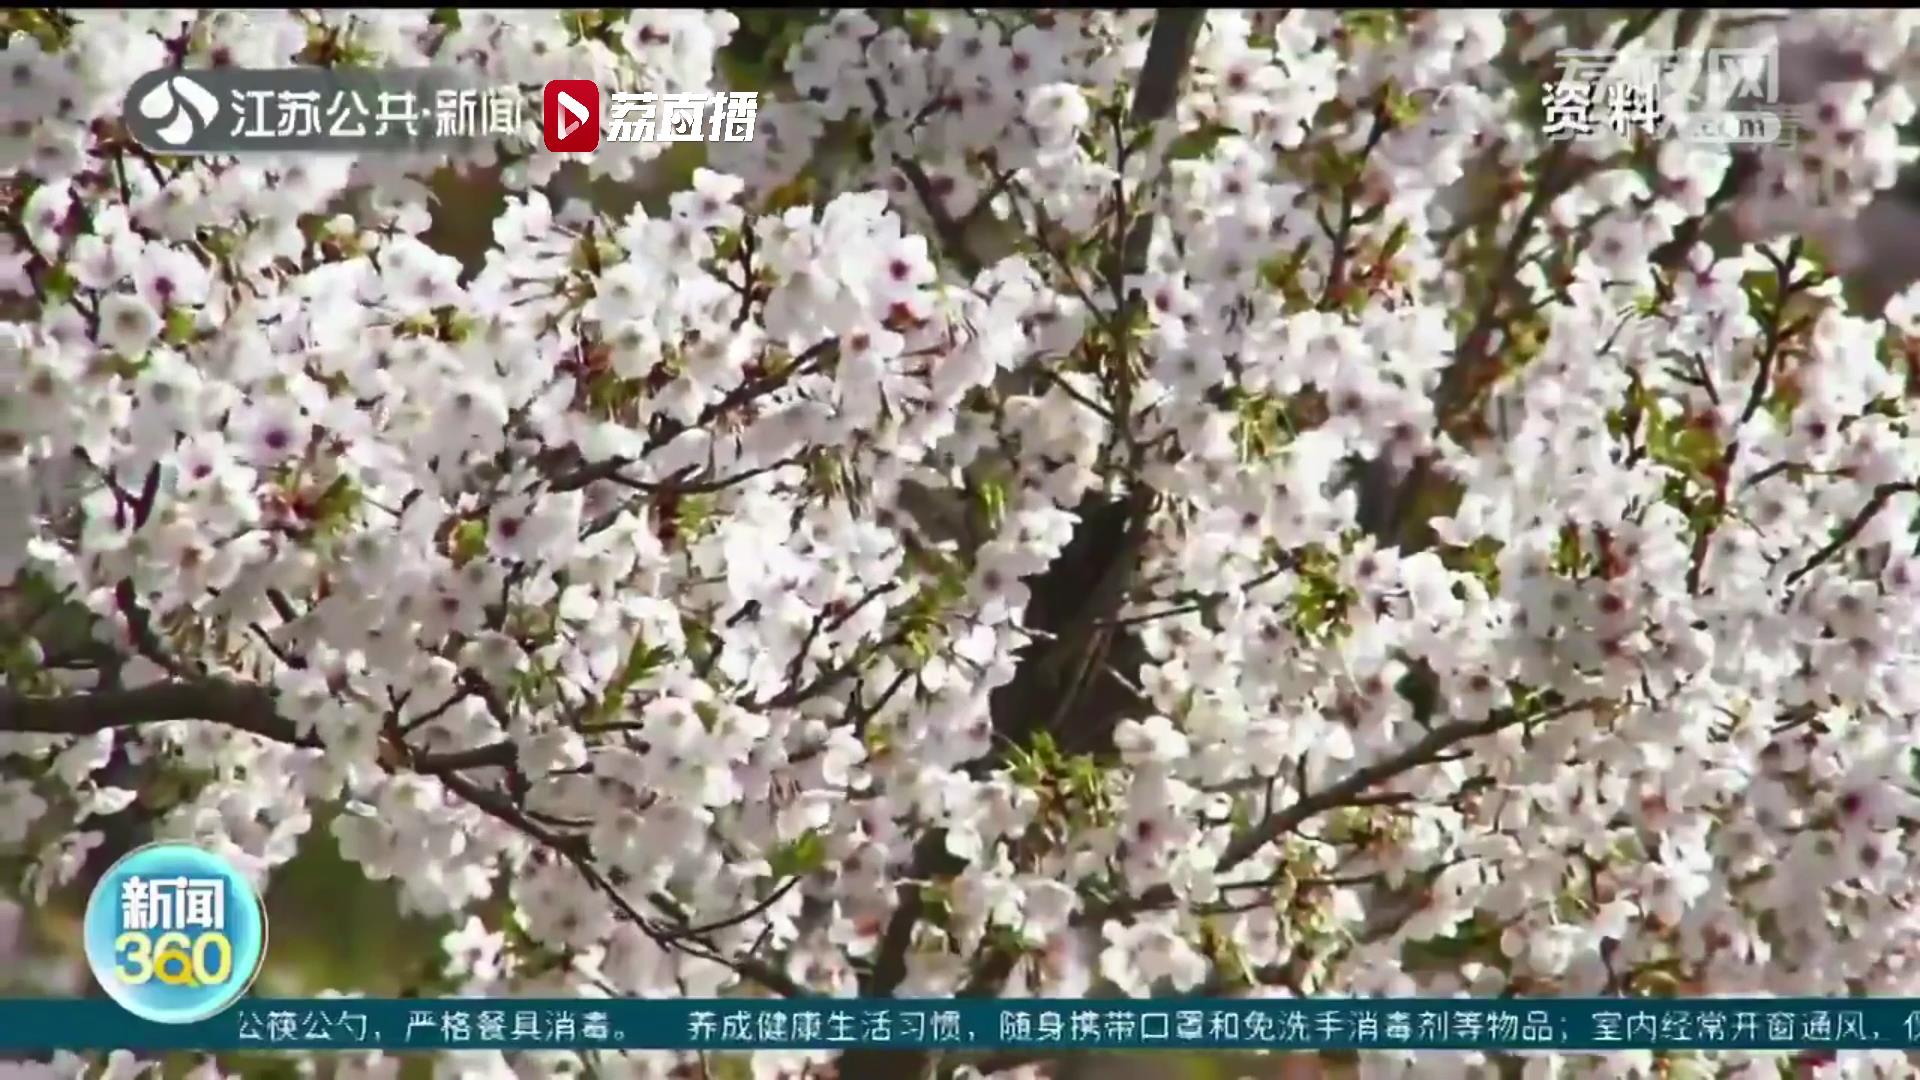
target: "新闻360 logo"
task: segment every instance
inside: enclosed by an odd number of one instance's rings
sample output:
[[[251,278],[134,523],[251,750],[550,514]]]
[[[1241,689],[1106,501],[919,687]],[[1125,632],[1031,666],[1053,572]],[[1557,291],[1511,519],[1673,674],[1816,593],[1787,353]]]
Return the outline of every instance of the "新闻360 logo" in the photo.
[[[123,985],[138,986],[155,979],[169,986],[205,987],[228,981],[233,971],[233,945],[227,933],[225,916],[227,884],[222,878],[147,878],[132,874],[120,882],[121,924],[125,928],[115,941],[115,951],[119,961],[115,974]]]
[[[155,1022],[190,1023],[220,1013],[248,990],[264,956],[266,929],[264,912],[254,886],[230,862],[211,852],[191,845],[167,843],[142,848],[121,859],[99,882],[87,908],[85,933],[88,960],[104,991],[133,1013]]]

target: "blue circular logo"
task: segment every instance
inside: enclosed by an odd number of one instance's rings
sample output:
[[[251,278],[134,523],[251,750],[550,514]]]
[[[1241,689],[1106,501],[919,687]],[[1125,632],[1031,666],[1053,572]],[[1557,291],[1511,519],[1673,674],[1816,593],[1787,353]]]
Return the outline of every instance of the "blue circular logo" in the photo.
[[[177,1024],[194,1023],[219,1014],[246,993],[261,966],[266,944],[266,920],[262,903],[249,881],[228,861],[202,848],[183,843],[160,843],[138,849],[121,858],[99,881],[88,903],[85,918],[85,949],[90,968],[103,989],[128,1011],[150,1022]]]

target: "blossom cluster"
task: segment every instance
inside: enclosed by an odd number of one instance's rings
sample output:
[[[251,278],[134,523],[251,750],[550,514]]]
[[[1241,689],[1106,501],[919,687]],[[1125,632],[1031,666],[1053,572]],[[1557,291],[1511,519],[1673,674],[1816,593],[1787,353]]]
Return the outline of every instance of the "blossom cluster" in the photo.
[[[645,182],[659,146],[614,143],[576,160],[540,149],[538,128],[454,155],[165,157],[131,142],[117,118],[129,82],[152,67],[329,62],[470,68],[492,85],[591,75],[616,88],[704,89],[726,79],[744,19],[724,12],[16,12],[0,27],[0,763],[0,856],[25,855],[34,904],[80,881],[124,816],[220,850],[265,882],[321,829],[412,913],[449,920],[446,977],[463,992],[568,995],[1599,994],[1920,995],[1920,776],[1914,756],[1920,701],[1920,290],[1874,312],[1855,307],[1820,242],[1907,164],[1914,21],[1903,12],[1811,12],[1719,30],[1746,48],[1813,33],[1865,51],[1861,78],[1820,88],[1811,143],[1743,152],[1685,143],[1549,143],[1531,117],[1556,46],[1591,32],[1572,13],[1209,11],[1182,35],[1176,12],[834,12],[786,33],[752,143],[718,144],[675,190],[617,213],[551,191],[565,163],[603,182]],[[435,250],[435,175],[491,169],[507,192],[482,259]],[[1530,1055],[1527,1076],[1777,1075],[1768,1055],[1623,1055]],[[576,1055],[448,1057],[448,1075],[578,1071]],[[1469,1075],[1483,1055],[1377,1056],[1367,1075]],[[1909,1076],[1899,1055],[1854,1054],[1815,1065],[1820,1076]],[[594,1054],[599,1075],[674,1076],[675,1054]],[[1655,12],[1604,28],[1613,46],[1661,42],[1682,20]],[[830,1055],[759,1054],[756,1076],[798,1076]],[[395,1075],[399,1061],[374,1054],[337,1062],[340,1075]]]

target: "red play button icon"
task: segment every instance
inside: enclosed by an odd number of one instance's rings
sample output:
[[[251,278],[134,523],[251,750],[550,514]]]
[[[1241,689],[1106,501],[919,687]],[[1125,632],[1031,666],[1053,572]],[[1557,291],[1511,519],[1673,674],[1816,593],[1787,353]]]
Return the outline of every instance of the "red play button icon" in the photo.
[[[601,133],[600,113],[601,97],[597,84],[590,79],[549,80],[545,85],[543,99],[543,129],[545,145],[549,151],[559,153],[577,153],[594,151],[599,144]]]

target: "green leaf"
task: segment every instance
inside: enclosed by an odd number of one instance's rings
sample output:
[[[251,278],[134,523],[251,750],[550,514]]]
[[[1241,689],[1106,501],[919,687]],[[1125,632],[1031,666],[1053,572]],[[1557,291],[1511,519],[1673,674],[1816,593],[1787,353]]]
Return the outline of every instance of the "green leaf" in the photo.
[[[1383,264],[1390,262],[1401,251],[1410,235],[1411,229],[1409,223],[1404,220],[1398,223],[1381,250],[1379,257],[1377,261]]]
[[[1398,28],[1396,13],[1390,9],[1363,9],[1341,13],[1342,26],[1355,41],[1370,43],[1380,43],[1389,39]]]
[[[1395,125],[1406,126],[1419,119],[1421,112],[1420,103],[1405,91],[1396,86],[1390,86],[1387,92],[1385,111],[1388,117]]]
[[[720,723],[720,714],[719,707],[711,701],[703,701],[694,704],[693,711],[706,730],[710,732],[715,731]]]
[[[988,476],[980,479],[973,487],[974,500],[986,532],[996,532],[1004,519],[1007,500],[1007,483],[1004,477]]]
[[[1406,947],[1410,960],[1417,964],[1449,967],[1487,955],[1488,950],[1497,947],[1501,931],[1499,927],[1477,914],[1473,919],[1461,923],[1454,933],[1421,941],[1409,941]]]
[[[177,307],[168,309],[162,338],[169,344],[178,347],[190,343],[194,338],[197,320],[194,312],[190,309]]]
[[[931,925],[945,928],[951,920],[953,899],[951,887],[943,883],[931,883],[921,888],[923,918]]]
[[[44,288],[49,306],[63,303],[73,296],[78,283],[63,263],[53,267],[47,272]]]
[[[1290,441],[1296,431],[1288,399],[1268,394],[1253,394],[1234,391],[1231,396],[1237,415],[1235,433],[1243,459],[1249,461],[1266,460]]]
[[[149,353],[144,352],[139,356],[130,358],[117,353],[107,355],[104,366],[105,370],[124,379],[133,380],[146,370],[150,364]]]
[[[827,854],[825,837],[817,830],[810,829],[777,850],[769,860],[771,871],[777,878],[797,877],[815,872],[825,865]]]
[[[1169,150],[1170,160],[1189,160],[1209,156],[1223,138],[1233,133],[1232,129],[1216,124],[1209,124],[1195,131],[1183,133],[1174,141]]]
[[[672,655],[665,647],[650,646],[643,640],[636,638],[621,669],[609,682],[600,696],[594,711],[598,719],[605,719],[618,713],[624,708],[628,691],[654,674]]]
[[[0,12],[0,39],[6,39],[15,34],[24,34],[34,38],[44,53],[57,53],[66,45],[70,37],[71,23],[55,9],[22,9]]]
[[[619,676],[623,686],[631,686],[644,681],[654,673],[666,660],[670,654],[667,648],[647,645],[643,640],[636,639],[630,651],[628,659]]]
[[[1315,545],[1301,552],[1296,588],[1288,606],[1289,625],[1297,634],[1311,642],[1325,643],[1345,632],[1347,612],[1351,604],[1358,599],[1357,594],[1343,585],[1338,578],[1339,557]]]
[[[350,523],[362,504],[362,493],[351,477],[343,475],[335,479],[313,504],[313,518],[315,531],[323,535],[335,535]]]
[[[685,638],[687,659],[699,668],[704,668],[711,662],[718,647],[717,639],[712,630],[707,624],[682,616],[682,630]]]
[[[791,208],[812,205],[817,193],[817,181],[810,175],[804,173],[769,192],[765,200],[765,212],[769,214],[780,214]]]
[[[711,496],[702,493],[682,497],[677,507],[674,520],[680,537],[689,542],[704,535],[717,519],[714,501]]]
[[[1722,452],[1720,440],[1713,432],[1700,427],[1688,426],[1680,432],[1673,441],[1672,450],[1676,461],[1694,470],[1702,470],[1716,461]]]
[[[1499,588],[1499,576],[1498,557],[1503,547],[1499,540],[1482,536],[1466,547],[1451,547],[1442,552],[1443,563],[1450,569],[1460,573],[1470,574],[1480,579],[1493,592],[1497,593]]]
[[[1039,731],[1032,736],[1027,746],[1014,746],[1009,752],[1010,772],[1016,782],[1028,787],[1039,787],[1053,775],[1059,764],[1059,754],[1052,736],[1047,731]]]
[[[487,548],[488,528],[486,521],[479,519],[469,519],[456,526],[451,535],[450,556],[457,566],[462,565],[483,554]]]

